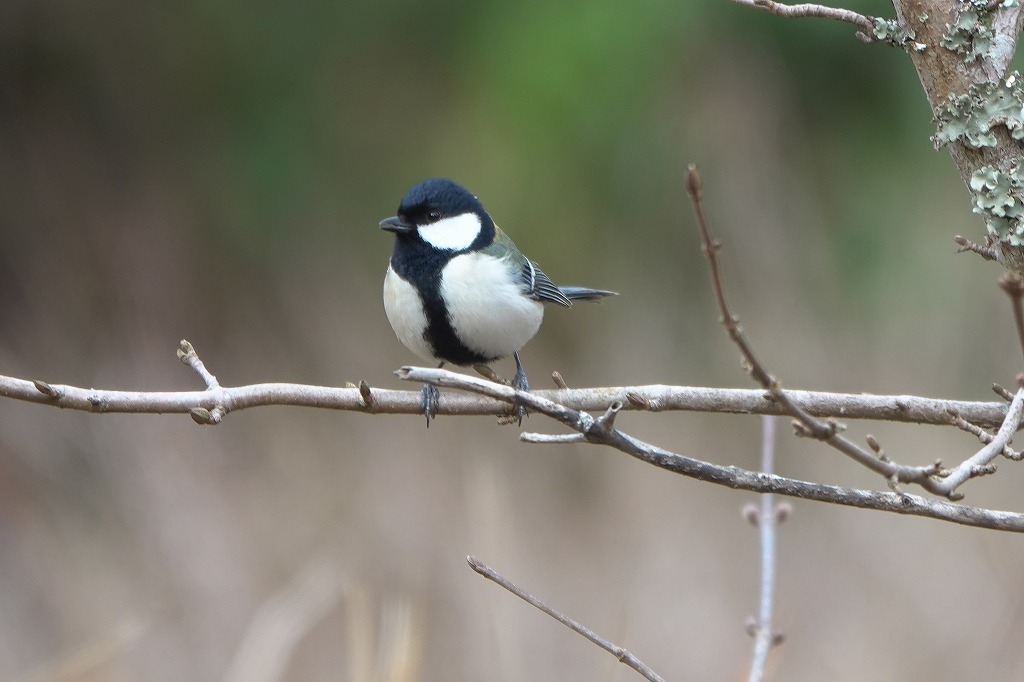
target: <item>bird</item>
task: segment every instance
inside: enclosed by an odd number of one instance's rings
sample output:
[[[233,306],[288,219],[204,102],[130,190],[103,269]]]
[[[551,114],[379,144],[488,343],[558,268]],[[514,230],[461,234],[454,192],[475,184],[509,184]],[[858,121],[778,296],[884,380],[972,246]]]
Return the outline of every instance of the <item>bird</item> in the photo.
[[[413,353],[426,361],[463,366],[479,366],[512,356],[517,366],[511,387],[528,392],[529,384],[519,351],[540,329],[546,303],[570,308],[575,301],[598,301],[617,292],[580,287],[555,285],[535,263],[522,254],[512,241],[495,223],[478,198],[454,180],[432,177],[412,186],[401,201],[396,215],[380,221],[379,228],[394,234],[394,246],[384,282],[383,298],[386,315],[398,339]],[[419,405],[429,424],[435,416],[440,393],[435,385],[424,384]],[[525,410],[520,404],[515,413],[521,425]]]

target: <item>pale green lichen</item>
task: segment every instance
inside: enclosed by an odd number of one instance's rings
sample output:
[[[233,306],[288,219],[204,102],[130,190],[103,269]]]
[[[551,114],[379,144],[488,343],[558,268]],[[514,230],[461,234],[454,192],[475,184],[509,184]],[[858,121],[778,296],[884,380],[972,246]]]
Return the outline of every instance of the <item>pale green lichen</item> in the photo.
[[[935,117],[937,128],[932,140],[937,149],[955,140],[976,148],[995,146],[997,141],[992,128],[998,125],[1006,126],[1013,138],[1019,140],[1024,139],[1024,92],[1017,82],[1021,78],[1017,72],[1013,72],[1005,80],[971,85],[968,95],[949,95],[947,102],[937,107]]]
[[[898,21],[894,19],[887,20],[875,17],[873,21],[873,35],[876,40],[907,50],[913,49],[920,52],[926,48],[924,44],[914,42],[916,35],[913,30],[902,27]]]
[[[1024,187],[1024,176],[1020,175],[1020,166],[1016,162],[1006,170],[1001,170],[992,166],[983,166],[973,173],[970,182],[970,186],[974,194],[974,212],[984,216],[990,233],[1004,243],[1014,246],[1024,246],[1024,203],[1021,199]]]
[[[994,6],[990,5],[989,0],[967,0],[961,3],[962,8],[959,12],[955,23],[946,25],[946,32],[940,42],[943,47],[961,54],[965,62],[969,63],[988,57],[995,37],[993,23],[996,9],[1017,6],[1017,0],[1006,0]]]
[[[986,56],[991,46],[994,33],[992,29],[992,13],[979,11],[971,6],[960,11],[956,21],[953,25],[947,25],[947,30],[940,43],[944,47],[961,54],[965,62],[969,63]]]

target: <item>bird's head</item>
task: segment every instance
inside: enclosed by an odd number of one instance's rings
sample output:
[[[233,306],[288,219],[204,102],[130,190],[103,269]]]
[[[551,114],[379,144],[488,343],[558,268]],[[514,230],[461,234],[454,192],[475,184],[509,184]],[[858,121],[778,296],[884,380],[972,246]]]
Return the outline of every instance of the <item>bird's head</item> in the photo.
[[[443,178],[433,178],[421,182],[410,189],[402,200],[396,215],[380,222],[380,228],[394,233],[399,240],[418,240],[431,248],[453,251],[459,251],[483,248],[493,240],[495,231],[493,222],[477,198],[465,188],[451,180]]]

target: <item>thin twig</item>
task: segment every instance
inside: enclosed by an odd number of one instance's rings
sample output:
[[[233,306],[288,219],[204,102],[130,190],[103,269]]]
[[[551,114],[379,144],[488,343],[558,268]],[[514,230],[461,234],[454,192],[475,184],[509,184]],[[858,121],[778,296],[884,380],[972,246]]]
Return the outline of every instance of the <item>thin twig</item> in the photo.
[[[962,430],[973,435],[986,445],[990,443],[994,440],[994,436],[978,426],[967,421],[954,412],[951,415],[953,425]],[[1008,446],[1004,446],[1001,454],[1008,459],[1018,461],[1024,457],[1021,453],[1014,450]]]
[[[998,281],[1000,288],[1010,297],[1019,342],[1020,348],[1024,353],[1024,281],[1018,272],[1008,271],[1002,275]]]
[[[1020,426],[1024,413],[1024,386],[1018,390],[1009,407],[1003,423],[993,438],[971,457],[966,460],[949,472],[943,472],[944,476],[936,482],[936,493],[945,495],[949,497],[964,482],[976,476],[986,473],[991,473],[986,469],[994,459],[1001,454],[1011,441],[1014,434]]]
[[[177,354],[180,360],[194,370],[206,384],[208,390],[214,390],[221,387],[216,377],[208,371],[203,362],[198,356],[193,346],[189,341],[182,339],[179,343]]]
[[[778,517],[772,493],[766,493],[761,495],[759,512],[756,516],[760,539],[761,556],[759,612],[754,628],[754,646],[748,682],[760,682],[764,679],[768,656],[771,649],[781,642],[781,636],[773,631],[773,619],[776,563],[776,531],[778,523]],[[774,474],[775,417],[762,416],[762,448],[761,469],[764,474]]]
[[[995,261],[999,261],[999,251],[991,243],[984,245],[974,242],[961,235],[956,235],[953,240],[958,246],[957,253],[972,252],[979,254],[986,260]]]
[[[717,253],[722,246],[711,235],[704,215],[702,197],[702,185],[696,166],[692,164],[687,169],[686,184],[697,222],[704,254],[715,299],[721,315],[721,321],[733,343],[737,346],[746,362],[751,377],[771,394],[799,424],[798,433],[812,437],[827,443],[860,464],[882,475],[894,486],[900,483],[915,483],[932,492],[938,489],[934,476],[940,471],[938,465],[916,466],[901,465],[884,458],[878,457],[862,447],[838,434],[839,426],[835,421],[822,422],[808,413],[783,390],[778,380],[768,371],[755,354],[739,323],[739,319],[732,313],[726,300]]]
[[[993,383],[991,387],[993,391],[1003,399],[1006,403],[1010,403],[1013,398],[1013,393],[1008,390],[1004,387],[997,383]]]
[[[199,406],[193,406],[188,411],[193,420],[199,425],[214,425],[219,424],[228,411],[222,399],[222,390],[217,378],[208,370],[189,341],[182,339],[179,343],[179,347],[177,351],[178,358],[185,364],[189,366],[197,373],[207,386],[207,390],[214,399],[213,407]]]
[[[401,378],[422,383],[430,383],[445,388],[455,388],[493,397],[507,404],[521,403],[529,409],[549,417],[586,436],[588,441],[610,446],[649,464],[692,478],[732,488],[762,493],[771,493],[847,506],[925,517],[969,526],[1014,532],[1024,532],[1024,514],[962,505],[942,500],[929,499],[907,493],[882,492],[822,484],[755,472],[732,466],[723,466],[672,452],[632,437],[617,429],[603,429],[595,417],[545,398],[537,393],[520,391],[470,376],[435,368],[403,367],[397,372]]]
[[[471,554],[466,558],[471,568],[479,574],[504,588],[516,596],[555,619],[564,625],[614,656],[621,662],[631,668],[651,682],[664,682],[663,678],[625,649],[611,642],[569,617],[548,605],[530,593],[516,585],[493,569],[484,564]]]
[[[789,5],[769,0],[731,0],[738,4],[763,10],[780,17],[794,18],[809,17],[818,17],[848,23],[858,27],[867,32],[867,36],[871,36],[874,28],[874,23],[872,18],[853,11],[840,8],[834,8],[818,4],[808,3]]]

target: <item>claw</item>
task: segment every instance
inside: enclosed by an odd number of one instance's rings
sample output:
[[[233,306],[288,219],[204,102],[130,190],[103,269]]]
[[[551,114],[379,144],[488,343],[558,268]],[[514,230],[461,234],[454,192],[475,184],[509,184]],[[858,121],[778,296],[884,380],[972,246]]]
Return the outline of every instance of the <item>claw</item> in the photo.
[[[511,387],[519,391],[529,392],[530,391],[527,376],[524,369],[517,350],[513,355],[516,363],[517,372],[511,382]],[[517,404],[513,415],[518,421],[520,427],[524,417],[528,414],[526,409],[523,405]]]
[[[439,389],[434,384],[424,384],[422,388],[421,395],[420,405],[422,413],[425,415],[428,429],[432,418],[436,418],[437,410],[440,394]]]

